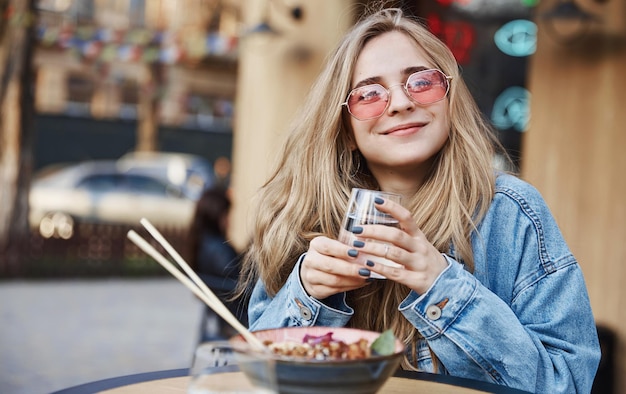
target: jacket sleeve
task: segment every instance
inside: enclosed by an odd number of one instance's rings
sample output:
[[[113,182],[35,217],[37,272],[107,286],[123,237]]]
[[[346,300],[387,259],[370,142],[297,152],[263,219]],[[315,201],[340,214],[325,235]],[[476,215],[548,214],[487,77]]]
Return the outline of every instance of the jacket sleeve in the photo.
[[[536,365],[538,361],[538,352],[531,339],[510,308],[500,299],[483,286],[457,262],[452,261],[428,292],[420,296],[413,292],[403,302],[399,308],[405,317],[417,328],[427,341],[431,349],[446,369],[456,376],[466,377],[521,388],[533,388],[537,373],[528,365]]]
[[[485,261],[473,275],[465,270],[462,264],[447,256],[449,265],[427,292],[421,295],[411,292],[399,307],[404,316],[419,330],[445,369],[454,375],[488,381],[537,393],[590,393],[600,357],[599,341],[581,269],[567,247],[557,226],[542,200],[535,196],[533,202],[514,210],[510,204],[519,204],[520,199],[504,199],[494,204],[507,204],[507,209],[499,210],[495,206],[496,223],[490,231],[484,229],[475,245],[475,257]],[[514,241],[501,242],[503,237],[510,237]],[[506,220],[502,220],[502,212],[507,212]]]
[[[282,327],[301,326],[344,326],[352,316],[353,310],[345,303],[345,293],[341,293],[321,301],[309,296],[304,289],[299,276],[300,265],[304,255],[302,255],[296,264],[286,283],[274,297],[269,296],[261,279],[256,283],[250,298],[248,310],[248,317],[251,331]]]

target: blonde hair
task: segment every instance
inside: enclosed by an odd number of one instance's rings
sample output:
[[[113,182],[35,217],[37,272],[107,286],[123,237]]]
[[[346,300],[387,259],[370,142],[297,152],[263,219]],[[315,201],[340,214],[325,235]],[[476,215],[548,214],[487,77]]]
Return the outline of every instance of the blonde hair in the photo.
[[[447,253],[453,244],[456,258],[463,261],[469,269],[474,269],[470,234],[487,210],[493,196],[495,179],[492,161],[498,143],[461,77],[455,58],[446,46],[419,23],[404,16],[400,9],[382,9],[366,17],[354,26],[331,55],[291,128],[275,170],[260,190],[259,205],[263,207],[255,218],[252,243],[244,261],[245,282],[239,287],[242,292],[260,278],[271,296],[276,294],[286,281],[300,255],[307,251],[309,242],[320,234],[336,239],[351,189],[355,187],[379,188],[358,150],[351,150],[352,135],[348,115],[340,105],[348,94],[356,61],[365,44],[372,38],[391,31],[399,31],[411,38],[425,51],[434,67],[453,77],[448,98],[451,123],[448,141],[440,152],[426,181],[416,194],[405,203],[429,241],[441,252]],[[415,347],[419,333],[398,311],[397,307],[409,292],[405,286],[389,281],[379,281],[347,295],[355,313],[349,324],[358,328],[380,331],[390,328],[408,345]],[[417,363],[407,359],[403,365],[408,368]]]

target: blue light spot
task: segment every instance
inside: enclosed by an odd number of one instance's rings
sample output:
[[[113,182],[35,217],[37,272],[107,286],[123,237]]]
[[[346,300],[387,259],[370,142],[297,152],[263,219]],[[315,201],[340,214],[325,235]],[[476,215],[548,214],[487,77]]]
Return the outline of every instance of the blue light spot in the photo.
[[[492,111],[491,120],[494,126],[501,130],[512,128],[519,132],[525,131],[528,125],[529,117],[529,110],[530,92],[522,87],[515,86],[505,89],[496,99]]]
[[[511,56],[520,57],[530,56],[535,52],[537,39],[537,28],[536,24],[528,20],[519,19],[511,21],[505,24],[498,29],[494,35],[494,41],[497,47],[504,53]]]

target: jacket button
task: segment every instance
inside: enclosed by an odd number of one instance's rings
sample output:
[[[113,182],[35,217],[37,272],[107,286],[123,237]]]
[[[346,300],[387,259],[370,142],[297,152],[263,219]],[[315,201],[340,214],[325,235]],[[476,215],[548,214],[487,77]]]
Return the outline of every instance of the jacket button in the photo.
[[[306,307],[300,307],[300,309],[299,310],[302,318],[307,321],[312,319],[312,313],[310,309]]]
[[[441,309],[436,305],[431,305],[427,307],[426,311],[426,315],[428,319],[432,320],[436,320],[440,318],[441,316]]]

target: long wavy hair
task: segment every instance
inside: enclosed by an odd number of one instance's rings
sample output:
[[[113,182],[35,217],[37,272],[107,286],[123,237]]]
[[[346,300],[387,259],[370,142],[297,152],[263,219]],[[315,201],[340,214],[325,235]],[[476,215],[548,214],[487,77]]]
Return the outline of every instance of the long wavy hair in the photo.
[[[347,112],[341,106],[351,87],[351,80],[357,58],[368,41],[387,32],[398,31],[404,33],[423,49],[434,66],[453,78],[448,96],[450,124],[449,139],[439,153],[424,183],[414,196],[404,202],[429,241],[441,252],[449,253],[453,244],[456,258],[463,261],[469,270],[473,272],[473,257],[470,235],[487,210],[494,193],[495,178],[493,164],[494,154],[499,145],[488,123],[484,119],[460,74],[458,65],[451,51],[419,22],[403,15],[401,9],[374,10],[358,22],[343,39],[330,57],[312,88],[304,105],[293,123],[275,169],[258,194],[259,209],[254,220],[251,246],[244,260],[245,282],[241,283],[241,292],[261,279],[270,295],[275,295],[284,284],[300,255],[307,251],[309,242],[318,235],[337,238],[352,187],[380,188],[359,151],[349,149],[354,140]],[[409,292],[407,287],[391,281],[377,281],[361,289],[349,292],[348,299],[355,312],[349,323],[352,327],[380,331],[391,328],[398,337],[414,350],[420,336],[416,329],[398,312],[397,307]],[[415,368],[414,352],[403,363],[404,368]]]

